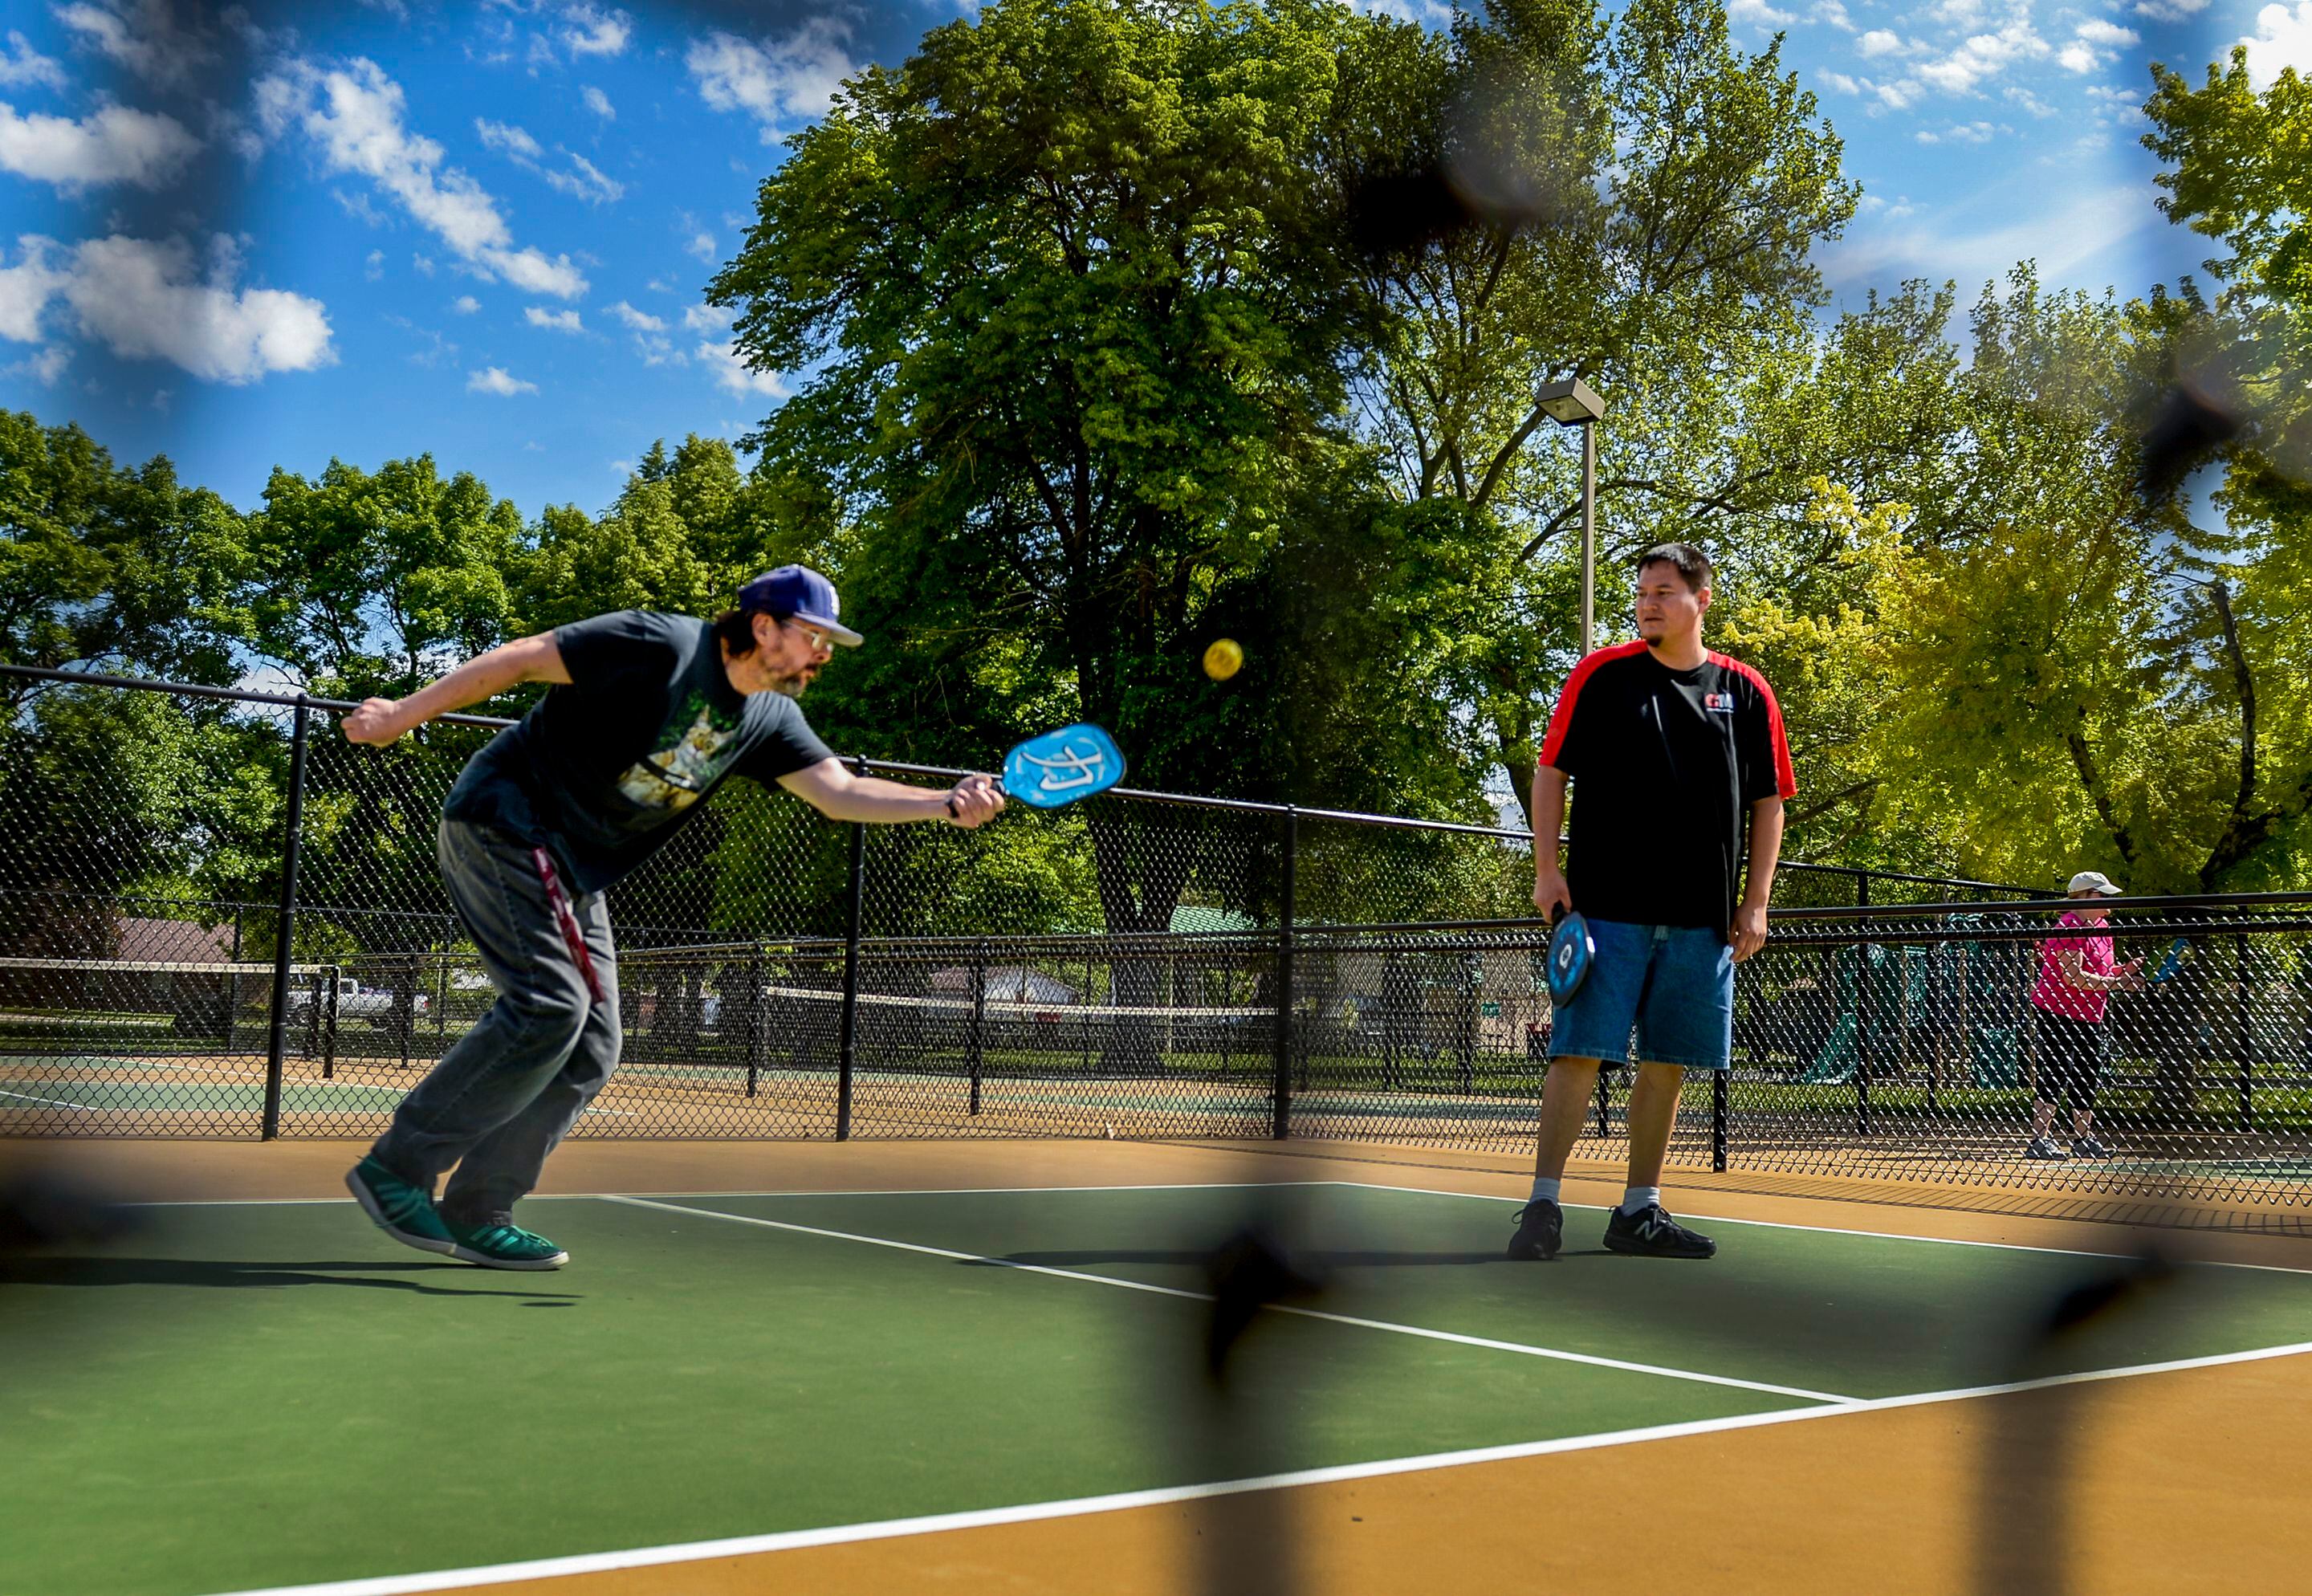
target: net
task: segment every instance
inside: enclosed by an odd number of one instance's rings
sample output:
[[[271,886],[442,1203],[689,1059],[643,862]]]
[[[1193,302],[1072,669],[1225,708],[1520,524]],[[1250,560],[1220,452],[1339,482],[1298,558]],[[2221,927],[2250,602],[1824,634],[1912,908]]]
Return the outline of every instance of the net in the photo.
[[[269,1037],[276,968],[271,963],[113,960],[0,957],[0,1050],[8,1054],[136,1056],[150,1053],[263,1050]],[[334,965],[292,964],[286,1018],[291,1028],[326,1026],[348,998]]]
[[[1273,1052],[1274,1010],[1265,1007],[1161,1006],[1044,1002],[988,996],[981,999],[863,993],[856,999],[854,1051],[862,1065],[875,1068],[1018,1074],[1106,1074],[1248,1069]],[[701,993],[698,1017],[702,1041],[746,1044],[749,1056],[810,1064],[832,1060],[839,1043],[844,998],[839,991],[766,983],[749,999],[746,988]]]

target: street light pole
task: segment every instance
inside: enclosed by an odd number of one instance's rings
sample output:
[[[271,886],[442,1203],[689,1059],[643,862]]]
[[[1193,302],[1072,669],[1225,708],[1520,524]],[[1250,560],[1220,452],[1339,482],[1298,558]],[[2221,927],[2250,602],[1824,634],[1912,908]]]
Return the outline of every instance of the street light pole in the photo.
[[[1583,657],[1594,649],[1596,522],[1595,518],[1596,426],[1605,413],[1602,399],[1578,377],[1543,386],[1536,399],[1544,414],[1559,425],[1580,426],[1582,434],[1581,531],[1581,567],[1580,644]]]
[[[1596,420],[1581,423],[1582,440],[1581,650],[1585,658],[1594,648],[1596,521],[1595,515]]]

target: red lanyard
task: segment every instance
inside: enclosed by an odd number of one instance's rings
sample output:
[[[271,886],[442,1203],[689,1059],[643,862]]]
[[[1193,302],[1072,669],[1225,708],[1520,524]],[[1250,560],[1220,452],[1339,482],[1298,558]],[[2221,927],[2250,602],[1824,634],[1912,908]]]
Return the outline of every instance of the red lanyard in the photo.
[[[550,855],[542,846],[533,846],[531,854],[564,938],[595,1003],[607,1001],[572,903],[561,883]]]

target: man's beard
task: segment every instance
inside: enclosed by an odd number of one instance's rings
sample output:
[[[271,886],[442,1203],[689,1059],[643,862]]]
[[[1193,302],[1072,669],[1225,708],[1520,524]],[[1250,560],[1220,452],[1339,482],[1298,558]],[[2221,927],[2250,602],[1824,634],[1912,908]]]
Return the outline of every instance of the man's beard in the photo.
[[[793,700],[801,697],[815,676],[816,671],[807,669],[792,673],[773,675],[769,683],[769,689]]]

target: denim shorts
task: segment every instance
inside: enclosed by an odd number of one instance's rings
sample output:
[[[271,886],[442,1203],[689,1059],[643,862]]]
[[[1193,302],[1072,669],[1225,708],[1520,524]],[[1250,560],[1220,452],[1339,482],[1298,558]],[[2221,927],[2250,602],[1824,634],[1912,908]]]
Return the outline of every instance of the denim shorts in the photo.
[[[1725,1069],[1730,1065],[1734,966],[1729,942],[1713,929],[1620,923],[1590,919],[1588,924],[1597,950],[1590,974],[1571,1003],[1554,1007],[1549,1056],[1598,1059],[1608,1063],[1650,1062],[1707,1069]]]

